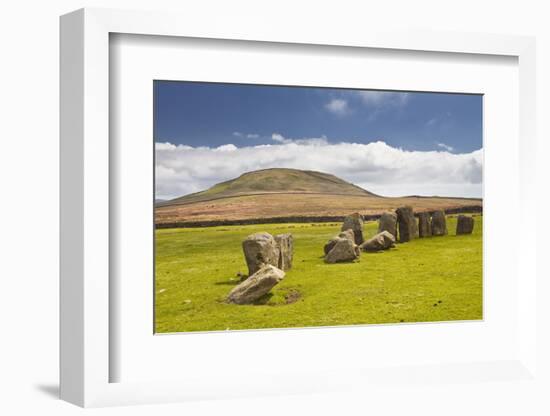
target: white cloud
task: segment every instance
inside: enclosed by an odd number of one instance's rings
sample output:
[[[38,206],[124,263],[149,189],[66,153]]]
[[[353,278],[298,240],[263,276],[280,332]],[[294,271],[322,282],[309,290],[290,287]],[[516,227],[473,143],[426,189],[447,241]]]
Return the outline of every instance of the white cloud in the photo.
[[[444,143],[436,143],[438,147],[443,148],[445,150],[449,152],[453,152],[454,150],[454,148],[453,147],[448,145]]]
[[[292,139],[286,138],[282,135],[278,133],[272,133],[272,140],[278,143],[285,144],[291,144],[291,143],[303,145],[309,145],[313,146],[328,145],[327,137],[323,136],[319,138],[314,138]]]
[[[325,103],[325,108],[332,113],[338,116],[343,116],[349,114],[350,110],[347,101],[343,99],[333,99],[326,104]]]
[[[351,95],[346,96],[349,98],[358,97],[360,103],[369,110],[368,120],[371,121],[378,117],[379,114],[388,110],[404,107],[408,103],[410,98],[410,94],[406,92],[374,91],[356,91]],[[325,109],[337,116],[342,117],[350,114],[354,111],[347,100],[342,98],[334,98],[324,105]],[[357,105],[356,99],[352,99],[354,106]]]
[[[293,140],[287,139],[285,137],[278,133],[273,133],[272,136],[272,140],[279,143],[291,143],[292,141]]]
[[[358,91],[357,93],[361,99],[366,106],[378,109],[401,107],[405,106],[408,102],[410,98],[410,94],[406,92],[373,91]]]
[[[216,152],[230,152],[235,151],[238,149],[235,145],[231,144],[225,144],[213,149],[212,150]]]
[[[234,178],[245,172],[274,167],[281,167],[314,170],[330,173],[382,195],[395,196],[415,194],[420,195],[465,196],[480,197],[482,186],[482,149],[464,155],[438,151],[409,151],[392,147],[381,141],[366,144],[346,143],[329,144],[326,138],[289,139],[275,132],[272,136],[275,144],[242,147],[238,148],[231,143],[214,148],[204,147],[194,147],[164,143],[156,143],[156,198],[167,199],[203,190],[219,182]]]
[[[235,137],[241,138],[245,137],[251,139],[260,137],[260,135],[256,133],[247,133],[247,134],[237,131],[236,131],[231,134]]]
[[[177,148],[175,145],[168,142],[160,143],[162,142],[157,142],[156,144],[155,142],[155,147],[156,151],[169,150],[173,150]],[[180,145],[180,147],[183,147],[183,145]]]

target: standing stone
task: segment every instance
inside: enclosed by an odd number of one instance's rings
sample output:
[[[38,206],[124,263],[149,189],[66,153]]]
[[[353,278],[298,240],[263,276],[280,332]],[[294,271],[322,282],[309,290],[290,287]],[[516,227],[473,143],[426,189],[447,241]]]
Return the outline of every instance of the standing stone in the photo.
[[[335,245],[325,257],[325,262],[330,263],[347,262],[352,261],[358,258],[360,254],[358,247],[354,242],[346,238],[342,238],[338,237]]]
[[[421,238],[430,237],[432,234],[431,228],[430,217],[429,213],[425,212],[423,212],[418,214],[418,221],[419,237]]]
[[[363,219],[359,213],[355,213],[346,217],[342,226],[341,231],[345,231],[349,229],[353,230],[354,234],[355,244],[359,245],[364,242],[363,235]]]
[[[395,239],[397,239],[397,215],[392,212],[386,212],[381,215],[379,220],[378,233],[385,231],[387,231],[394,236]]]
[[[458,214],[457,221],[456,235],[469,234],[473,233],[474,222],[474,218],[470,217],[472,216],[459,215]]]
[[[407,242],[418,237],[418,228],[416,220],[412,207],[408,206],[404,206],[406,207],[401,207],[396,210],[399,232],[399,238],[400,242]]]
[[[279,252],[278,268],[284,271],[288,270],[292,267],[293,253],[293,238],[292,234],[289,233],[285,234],[276,235],[274,238],[278,246]]]
[[[249,277],[244,281],[232,289],[228,296],[227,301],[231,303],[242,304],[249,304],[254,302],[266,294],[285,277],[285,272],[272,265],[265,265],[255,273]]]
[[[431,218],[431,228],[433,236],[443,236],[448,234],[446,223],[446,219],[445,214],[443,210],[439,210],[432,213]]]
[[[242,245],[246,262],[248,267],[249,275],[250,276],[257,272],[261,268],[265,265],[272,265],[277,267],[279,263],[279,249],[275,240],[271,234],[264,232],[249,235],[243,242]]]
[[[363,243],[361,246],[362,251],[372,252],[386,250],[394,246],[396,241],[393,235],[387,231],[382,231]]]

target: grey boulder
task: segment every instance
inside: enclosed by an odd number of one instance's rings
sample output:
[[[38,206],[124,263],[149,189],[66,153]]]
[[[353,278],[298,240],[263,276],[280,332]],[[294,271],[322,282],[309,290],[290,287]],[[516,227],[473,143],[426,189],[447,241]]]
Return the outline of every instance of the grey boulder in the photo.
[[[461,215],[460,214],[457,218],[457,224],[456,233],[457,235],[470,234],[473,232],[474,224],[474,218],[469,216]]]
[[[272,265],[265,265],[255,273],[249,277],[244,281],[232,289],[227,298],[228,303],[243,304],[249,304],[253,303],[266,294],[285,277],[285,272]]]
[[[378,233],[386,231],[393,235],[396,240],[397,238],[397,215],[392,212],[386,212],[381,215],[379,220]]]
[[[363,219],[359,213],[355,213],[350,215],[345,218],[342,226],[341,231],[345,231],[349,229],[353,230],[354,236],[355,244],[359,245],[364,242],[363,233]]]
[[[396,209],[399,232],[399,241],[403,243],[403,242],[407,242],[418,237],[418,228],[416,220],[412,207],[408,206],[404,206]]]
[[[361,246],[361,250],[369,252],[374,252],[388,249],[394,246],[396,241],[393,235],[387,231],[383,231],[377,234],[365,242]]]
[[[335,243],[333,247],[328,253],[325,257],[325,262],[330,263],[349,262],[354,260],[359,257],[360,253],[358,246],[352,241],[346,238],[337,237]]]
[[[353,242],[355,241],[354,238],[354,231],[350,229],[349,229],[339,233],[338,236],[336,236],[331,239],[325,244],[324,249],[324,254],[327,255],[332,249],[340,238],[343,238],[348,239]]]
[[[279,248],[275,240],[271,234],[264,232],[249,235],[243,242],[242,245],[244,254],[248,269],[248,275],[251,276],[265,265],[272,265],[277,267],[279,264]]]
[[[433,236],[442,236],[447,235],[448,231],[447,232],[446,219],[445,214],[443,210],[437,210],[432,213],[431,218],[431,230]]]
[[[323,251],[324,249],[324,255],[326,256],[334,247],[339,239],[339,237],[335,237],[331,239],[324,245]]]
[[[352,241],[355,241],[355,232],[351,229],[346,229],[348,230],[343,231],[338,234],[338,237],[342,238],[346,238]]]
[[[293,238],[292,234],[289,233],[285,234],[276,235],[274,238],[279,250],[279,258],[277,267],[282,270],[285,271],[289,270],[292,266],[293,256]]]
[[[423,212],[418,214],[418,223],[419,237],[421,238],[430,237],[432,234],[431,228],[430,217],[429,213],[425,212]]]

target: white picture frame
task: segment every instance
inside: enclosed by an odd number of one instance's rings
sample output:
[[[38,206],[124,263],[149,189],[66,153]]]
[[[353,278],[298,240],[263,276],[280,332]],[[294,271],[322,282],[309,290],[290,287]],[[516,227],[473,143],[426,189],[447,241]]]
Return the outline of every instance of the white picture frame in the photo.
[[[402,371],[383,368],[367,373],[338,368],[322,380],[315,374],[294,375],[301,370],[294,368],[292,380],[284,373],[270,375],[268,381],[222,378],[216,383],[205,377],[179,381],[113,382],[110,367],[119,358],[110,347],[110,311],[114,308],[109,277],[114,263],[109,250],[112,222],[110,203],[110,173],[116,169],[109,155],[110,118],[109,34],[121,34],[263,42],[309,45],[327,45],[344,48],[373,48],[391,50],[427,51],[445,54],[500,55],[517,58],[519,70],[519,184],[518,213],[534,211],[536,190],[530,180],[535,168],[535,100],[535,42],[533,38],[502,35],[455,33],[404,32],[351,28],[347,32],[329,33],[313,25],[307,32],[295,26],[281,32],[277,24],[235,28],[220,21],[210,26],[184,15],[99,9],[83,9],[61,17],[61,357],[61,398],[82,407],[192,400],[200,398],[239,397],[272,394],[320,393],[354,387],[360,395],[361,389],[382,383],[398,384],[412,376],[433,384],[433,380],[453,381],[457,380],[478,383],[483,379],[471,375],[486,370],[505,375],[507,381],[536,380],[537,371],[536,352],[536,252],[521,245],[517,248],[518,268],[522,273],[517,295],[518,354],[498,363],[487,361],[472,363],[431,365]],[[536,241],[536,229],[521,226],[524,241]]]

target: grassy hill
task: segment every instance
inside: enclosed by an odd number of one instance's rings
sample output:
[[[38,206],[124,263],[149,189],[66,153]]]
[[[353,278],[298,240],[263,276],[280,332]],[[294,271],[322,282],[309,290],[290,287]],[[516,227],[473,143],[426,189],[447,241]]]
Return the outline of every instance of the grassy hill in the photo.
[[[267,223],[275,218],[291,218],[300,217],[317,218],[343,216],[353,212],[359,212],[365,215],[376,215],[386,210],[393,209],[403,205],[411,205],[418,211],[458,208],[465,206],[481,206],[482,202],[478,199],[423,197],[414,196],[394,198],[382,197],[332,175],[326,173],[293,169],[274,168],[245,173],[237,178],[220,183],[204,191],[184,196],[156,204],[155,221],[157,225],[168,224],[209,222],[213,221],[266,220]]]
[[[373,194],[359,187],[330,174],[320,172],[303,170],[280,168],[274,168],[244,173],[237,178],[220,183],[204,191],[180,197],[163,203],[162,206],[184,204],[245,195],[283,193],[331,194],[367,196]]]

